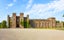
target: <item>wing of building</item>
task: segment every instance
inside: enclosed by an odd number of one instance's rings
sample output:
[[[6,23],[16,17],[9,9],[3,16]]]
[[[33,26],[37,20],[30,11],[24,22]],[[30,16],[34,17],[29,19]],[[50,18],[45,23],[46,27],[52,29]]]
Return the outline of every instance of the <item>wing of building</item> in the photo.
[[[32,28],[57,28],[55,27],[63,28],[64,27],[64,23],[63,22],[55,21],[57,20],[53,17],[46,19],[29,19],[29,15],[26,16],[28,17],[24,17],[24,13],[20,13],[20,16],[16,16],[16,12],[15,14],[14,12],[11,18],[8,14],[8,26],[11,28],[24,28],[26,27],[22,25],[21,22],[25,22],[23,23],[28,22]]]

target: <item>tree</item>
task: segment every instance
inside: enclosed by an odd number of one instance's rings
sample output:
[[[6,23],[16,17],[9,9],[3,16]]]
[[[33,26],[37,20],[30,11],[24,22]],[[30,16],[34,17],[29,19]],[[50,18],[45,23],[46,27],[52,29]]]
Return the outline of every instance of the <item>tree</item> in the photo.
[[[27,22],[24,22],[24,28],[27,28]]]
[[[64,15],[63,16],[64,18]]]
[[[7,25],[5,20],[1,22],[3,23],[1,24],[2,26],[2,28],[7,28]]]
[[[30,24],[26,21],[22,20],[24,21],[20,21],[20,23],[23,27],[24,25],[24,28],[31,28]]]
[[[1,27],[1,22],[0,24],[0,29]]]
[[[24,21],[24,27],[27,28],[31,28],[30,24],[26,21],[25,23]]]
[[[27,28],[31,28],[31,26],[27,21]]]
[[[56,21],[56,23],[59,23],[59,21]]]

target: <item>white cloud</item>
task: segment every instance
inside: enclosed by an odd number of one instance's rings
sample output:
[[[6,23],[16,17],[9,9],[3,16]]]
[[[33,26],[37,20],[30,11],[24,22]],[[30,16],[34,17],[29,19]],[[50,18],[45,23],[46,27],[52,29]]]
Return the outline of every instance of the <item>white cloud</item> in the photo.
[[[7,5],[6,9],[8,9],[8,8],[13,6],[15,4],[11,3]]]
[[[13,0],[13,3],[9,3],[6,8],[7,10],[10,6],[11,8],[17,0]]]
[[[27,5],[26,8],[27,9],[31,7],[33,0],[29,0]]]
[[[18,0],[13,0],[13,2],[16,2]]]
[[[9,6],[7,7],[11,7],[15,4],[11,3],[7,5]]]
[[[11,8],[17,0],[13,0],[13,3],[9,3],[6,8],[7,10],[10,6]]]
[[[55,0],[51,2],[46,4],[33,4],[33,5],[31,9],[29,11],[25,12],[27,14],[37,16],[34,18],[45,18],[54,16],[59,13],[61,13],[64,9],[64,0]]]

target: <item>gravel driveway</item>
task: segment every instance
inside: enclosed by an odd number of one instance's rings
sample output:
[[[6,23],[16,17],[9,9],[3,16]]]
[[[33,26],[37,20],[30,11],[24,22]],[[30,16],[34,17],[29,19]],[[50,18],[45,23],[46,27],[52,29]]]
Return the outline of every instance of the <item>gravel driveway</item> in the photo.
[[[60,30],[55,30],[43,29],[0,29],[0,40],[64,40],[64,31]]]

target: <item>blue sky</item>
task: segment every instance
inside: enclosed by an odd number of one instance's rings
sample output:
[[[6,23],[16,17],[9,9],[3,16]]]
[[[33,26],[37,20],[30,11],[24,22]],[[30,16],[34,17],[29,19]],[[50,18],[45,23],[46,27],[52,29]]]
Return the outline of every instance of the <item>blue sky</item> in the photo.
[[[30,16],[29,15],[30,19],[45,19],[51,17],[55,17],[56,19],[57,20],[64,21],[64,18],[62,16],[64,13],[64,0],[0,0],[0,22],[3,20],[7,20],[7,15],[13,16],[11,15],[13,14],[11,13],[16,12],[17,15],[19,15],[21,11],[22,12],[26,15],[24,15],[25,17],[28,13]]]

